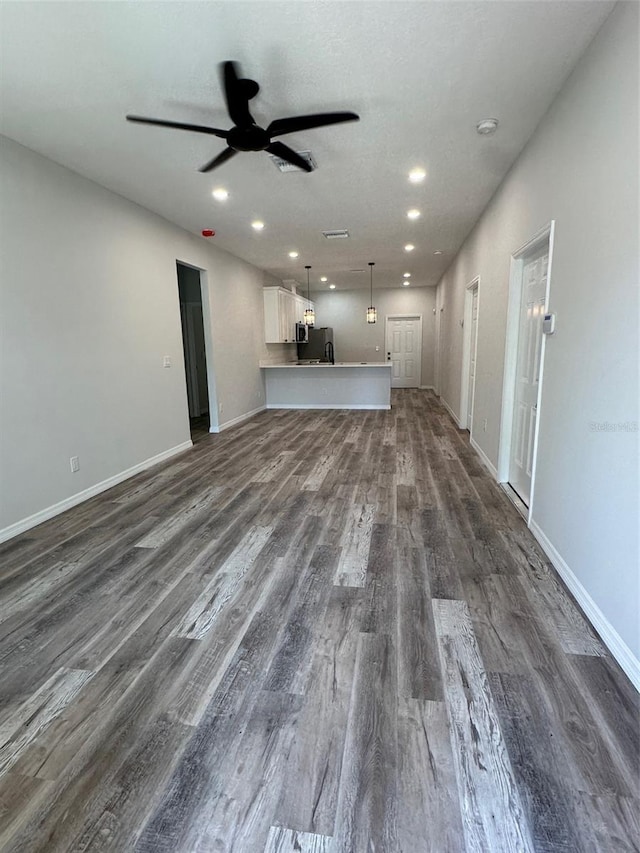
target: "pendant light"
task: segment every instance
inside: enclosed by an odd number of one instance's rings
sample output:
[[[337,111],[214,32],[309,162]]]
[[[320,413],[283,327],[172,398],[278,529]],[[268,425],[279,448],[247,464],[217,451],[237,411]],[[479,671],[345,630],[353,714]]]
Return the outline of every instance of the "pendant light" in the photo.
[[[311,268],[311,265],[306,265],[305,268],[307,272],[307,294],[308,306],[304,313],[304,323],[308,326],[314,326],[315,322],[315,314],[310,302],[310,295],[309,272]]]
[[[375,324],[377,320],[377,311],[373,304],[372,292],[373,286],[373,270],[374,262],[369,262],[370,272],[370,300],[371,304],[367,309],[367,314],[366,316],[368,324]]]

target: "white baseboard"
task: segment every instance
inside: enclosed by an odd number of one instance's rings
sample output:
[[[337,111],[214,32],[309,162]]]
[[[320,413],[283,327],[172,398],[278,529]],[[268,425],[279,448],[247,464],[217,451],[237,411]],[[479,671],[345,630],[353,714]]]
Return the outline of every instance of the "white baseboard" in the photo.
[[[532,520],[529,525],[532,533],[547,555],[560,576],[579,604],[587,618],[598,633],[606,646],[638,691],[640,691],[640,662],[635,656],[605,616],[582,584],[537,524]]]
[[[470,442],[471,445],[478,455],[480,459],[496,481],[498,480],[498,474],[497,469],[490,460],[475,440],[471,437]]]
[[[347,404],[268,404],[266,409],[278,409],[333,410],[391,410],[391,405],[348,404]]]
[[[212,433],[217,434],[229,428],[239,424],[249,419],[267,408],[264,404],[255,409],[216,426],[211,426],[209,432]]]
[[[435,389],[433,385],[423,385],[419,386],[420,391],[421,390],[434,390],[435,392]]]
[[[460,424],[458,417],[454,412],[446,400],[442,397],[439,398],[441,404],[443,405],[450,415],[459,429],[463,429],[464,425]]]
[[[189,440],[160,453],[134,466],[69,497],[1,530],[0,531],[0,542],[5,541],[52,518],[139,473],[192,447],[194,442]]]

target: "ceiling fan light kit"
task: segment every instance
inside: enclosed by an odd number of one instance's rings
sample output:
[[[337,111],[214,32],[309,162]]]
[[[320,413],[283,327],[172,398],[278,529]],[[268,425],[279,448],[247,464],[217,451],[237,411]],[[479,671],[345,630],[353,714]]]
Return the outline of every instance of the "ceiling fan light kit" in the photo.
[[[256,81],[240,77],[239,65],[231,60],[222,64],[222,82],[228,113],[234,125],[229,131],[205,126],[130,115],[126,115],[127,121],[192,131],[215,136],[226,141],[227,147],[200,168],[200,172],[208,172],[221,165],[239,152],[257,152],[264,151],[307,173],[314,170],[313,158],[305,158],[282,142],[274,141],[275,137],[328,125],[359,120],[359,115],[346,111],[315,114],[276,119],[265,129],[257,125],[249,110],[249,101],[258,94],[260,87]]]

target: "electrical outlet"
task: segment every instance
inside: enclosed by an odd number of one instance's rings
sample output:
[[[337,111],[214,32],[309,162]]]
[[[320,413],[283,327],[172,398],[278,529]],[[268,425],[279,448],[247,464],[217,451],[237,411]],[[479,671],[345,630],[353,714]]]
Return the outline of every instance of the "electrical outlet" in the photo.
[[[487,430],[487,418],[483,419],[483,432],[486,432]]]
[[[163,367],[166,368],[170,368],[171,366],[171,360],[170,356],[164,356],[163,361]]]
[[[378,345],[376,346],[375,347],[375,351],[378,352],[380,351],[380,346]]]
[[[219,413],[222,414],[224,410],[224,408],[222,403],[220,403],[219,406]]]
[[[70,468],[72,473],[78,472],[80,467],[79,458],[78,456],[74,456],[70,457]]]

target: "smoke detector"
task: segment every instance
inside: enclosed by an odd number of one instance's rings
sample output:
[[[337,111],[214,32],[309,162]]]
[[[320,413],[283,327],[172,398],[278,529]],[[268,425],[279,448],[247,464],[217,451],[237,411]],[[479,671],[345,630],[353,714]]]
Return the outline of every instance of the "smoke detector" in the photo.
[[[328,230],[322,232],[323,236],[328,239],[344,239],[349,237],[349,232],[345,229],[336,229],[334,230]]]
[[[280,172],[300,172],[305,171],[281,158],[274,155],[268,155]],[[295,152],[308,163],[315,170],[317,165],[310,151],[299,151]]]
[[[498,124],[498,120],[494,118],[491,118],[482,120],[477,124],[476,128],[478,135],[489,135],[493,134],[497,130]]]

